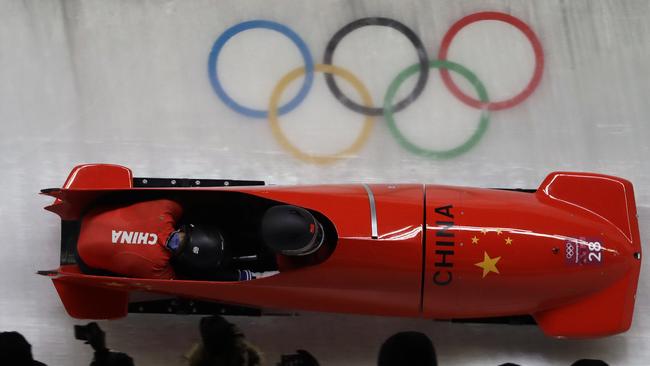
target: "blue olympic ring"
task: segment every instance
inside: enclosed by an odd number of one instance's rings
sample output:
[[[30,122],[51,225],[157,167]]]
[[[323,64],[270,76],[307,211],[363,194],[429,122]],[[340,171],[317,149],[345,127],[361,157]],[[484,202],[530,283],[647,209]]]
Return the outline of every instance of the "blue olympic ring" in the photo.
[[[261,110],[249,108],[242,105],[233,100],[224,90],[218,77],[217,62],[220,53],[223,47],[230,38],[243,31],[258,28],[263,28],[276,31],[288,37],[298,48],[302,56],[305,63],[305,77],[302,85],[298,93],[287,103],[278,109],[279,116],[293,110],[303,101],[310,89],[314,78],[314,63],[308,47],[298,34],[286,26],[276,22],[265,20],[253,20],[237,24],[227,29],[215,42],[210,53],[208,63],[208,71],[211,84],[218,97],[229,107],[239,113],[255,118],[268,118],[268,110]]]

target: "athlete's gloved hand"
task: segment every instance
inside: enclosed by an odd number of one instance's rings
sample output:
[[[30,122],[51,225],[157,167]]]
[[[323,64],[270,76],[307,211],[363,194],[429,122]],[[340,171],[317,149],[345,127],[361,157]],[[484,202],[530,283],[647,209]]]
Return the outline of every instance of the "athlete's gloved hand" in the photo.
[[[279,273],[279,271],[253,272],[249,270],[237,270],[239,279],[237,280],[242,281],[246,281],[254,279],[268,277]]]

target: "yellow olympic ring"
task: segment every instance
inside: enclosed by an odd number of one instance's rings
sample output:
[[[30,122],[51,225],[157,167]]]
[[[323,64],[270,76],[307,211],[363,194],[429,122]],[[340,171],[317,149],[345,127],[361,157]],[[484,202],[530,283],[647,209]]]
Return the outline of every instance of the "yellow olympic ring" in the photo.
[[[278,82],[271,95],[268,112],[268,116],[273,135],[284,148],[297,158],[309,163],[324,164],[329,164],[355,153],[362,147],[369,137],[374,123],[372,116],[366,116],[363,126],[359,135],[353,143],[348,147],[340,151],[330,155],[319,155],[307,153],[301,150],[291,143],[282,131],[279,125],[278,116],[278,104],[283,92],[292,81],[305,74],[305,67],[298,67],[287,74]],[[363,103],[366,107],[372,107],[373,105],[370,93],[357,77],[348,71],[338,66],[323,64],[315,64],[314,71],[336,75],[341,77],[351,84],[361,96]]]

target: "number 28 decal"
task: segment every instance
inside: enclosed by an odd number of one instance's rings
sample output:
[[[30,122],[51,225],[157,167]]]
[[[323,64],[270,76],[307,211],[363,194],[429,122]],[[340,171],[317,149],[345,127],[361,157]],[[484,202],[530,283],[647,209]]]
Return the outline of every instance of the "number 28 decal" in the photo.
[[[601,265],[603,260],[602,253],[603,248],[600,241],[586,241],[582,239],[578,241],[567,241],[565,244],[565,251],[566,263],[570,265]]]

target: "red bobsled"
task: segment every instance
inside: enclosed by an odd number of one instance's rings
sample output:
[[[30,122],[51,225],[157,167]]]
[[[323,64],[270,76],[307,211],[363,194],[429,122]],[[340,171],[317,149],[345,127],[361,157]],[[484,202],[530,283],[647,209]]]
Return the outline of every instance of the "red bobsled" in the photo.
[[[267,186],[255,181],[132,178],[129,168],[99,164],[76,166],[62,188],[42,190],[57,200],[46,208],[62,218],[61,266],[57,270],[41,272],[50,276],[68,313],[73,317],[97,319],[125,317],[129,311],[142,311],[146,301],[135,307],[128,305],[142,292],[177,297],[161,311],[177,310],[180,299],[190,299],[188,312],[202,312],[194,304],[208,301],[242,309],[282,309],[444,319],[462,319],[531,315],[546,335],[568,337],[598,337],[625,331],[630,328],[641,261],[641,246],[632,184],[628,180],[599,174],[564,172],[550,173],[537,190],[486,189],[417,184],[363,184],[300,186]],[[295,258],[278,254],[271,261],[279,273],[271,277],[231,282],[144,279],[83,274],[75,262],[76,235],[83,212],[99,204],[124,200],[139,201],[168,196],[182,203],[186,211],[207,215],[217,212],[228,212],[214,220],[230,220],[228,226],[242,232],[241,240],[232,242],[245,254],[262,246],[256,235],[259,211],[277,204],[289,204],[305,208],[325,222],[328,243],[311,256]]]

